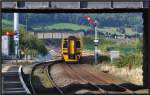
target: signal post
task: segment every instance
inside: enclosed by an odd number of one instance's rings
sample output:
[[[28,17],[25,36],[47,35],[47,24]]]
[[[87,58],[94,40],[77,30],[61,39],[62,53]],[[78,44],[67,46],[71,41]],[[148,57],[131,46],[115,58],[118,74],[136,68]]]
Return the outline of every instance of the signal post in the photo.
[[[98,41],[97,34],[97,20],[95,20],[94,25],[95,37],[94,42],[95,52],[94,50],[95,56],[95,64],[99,63],[97,61],[98,54],[97,56],[97,48],[99,40]]]

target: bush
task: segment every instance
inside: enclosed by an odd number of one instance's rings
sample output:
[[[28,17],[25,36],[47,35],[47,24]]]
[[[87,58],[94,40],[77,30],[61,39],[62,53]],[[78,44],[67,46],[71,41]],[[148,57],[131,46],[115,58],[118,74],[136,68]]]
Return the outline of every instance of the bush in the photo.
[[[143,62],[142,58],[140,54],[133,54],[129,53],[129,54],[122,55],[119,59],[115,59],[112,63],[113,64],[115,64],[119,67],[121,67],[129,65],[129,64],[134,65],[141,65]]]
[[[92,38],[90,37],[83,37],[83,48],[86,49],[90,50],[94,50],[94,43]]]
[[[103,55],[98,57],[98,62],[110,62],[110,57],[108,56]]]
[[[48,51],[47,50],[42,40],[40,40],[35,36],[33,35],[29,32],[25,32],[25,28],[24,27],[20,27],[19,32],[20,32],[19,41],[21,50],[26,50],[24,49],[32,50],[33,52],[33,50],[43,55],[46,55]],[[10,28],[3,28],[2,32],[5,33],[3,32],[12,31],[14,30]],[[13,44],[12,41],[11,44]]]

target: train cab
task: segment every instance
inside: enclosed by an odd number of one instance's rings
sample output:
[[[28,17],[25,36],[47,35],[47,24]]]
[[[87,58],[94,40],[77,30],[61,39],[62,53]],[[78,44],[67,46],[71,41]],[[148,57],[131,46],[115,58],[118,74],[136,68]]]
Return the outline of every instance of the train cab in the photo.
[[[62,39],[62,51],[61,49],[62,53],[62,56],[65,62],[79,62],[81,58],[82,52],[82,44],[81,39],[74,36],[70,36],[67,38]]]

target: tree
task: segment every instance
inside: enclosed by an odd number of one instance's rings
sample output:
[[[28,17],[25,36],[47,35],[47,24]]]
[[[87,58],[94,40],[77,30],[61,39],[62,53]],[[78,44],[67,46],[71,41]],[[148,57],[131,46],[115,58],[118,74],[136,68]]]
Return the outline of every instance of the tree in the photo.
[[[25,31],[24,27],[20,27],[19,32],[20,33],[19,38],[20,47],[22,51],[25,50],[36,52],[36,51],[40,54],[44,55],[47,54],[47,50],[44,45],[42,41],[40,40],[35,36],[30,33],[32,32],[25,32]],[[12,31],[14,30],[11,28],[3,28],[2,32],[4,32],[2,33],[9,31],[7,30]]]

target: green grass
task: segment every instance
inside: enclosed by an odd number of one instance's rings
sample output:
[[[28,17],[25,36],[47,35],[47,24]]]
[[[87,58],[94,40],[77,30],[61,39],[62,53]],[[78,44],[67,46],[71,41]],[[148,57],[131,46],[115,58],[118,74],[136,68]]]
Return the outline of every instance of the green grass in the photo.
[[[88,26],[85,26],[81,25],[70,23],[58,23],[50,25],[44,27],[40,26],[33,27],[33,30],[44,30],[42,29],[49,30],[54,30],[52,29],[59,30],[68,29],[69,31],[69,29],[73,31],[84,30],[82,29],[87,30],[92,28]],[[99,28],[97,29],[99,33],[100,32],[106,33],[107,32],[111,34],[115,34],[114,33],[118,35],[121,35],[123,33],[118,32],[116,27],[105,27],[103,28]],[[132,29],[127,27],[128,28],[125,28],[127,36],[128,35],[130,35],[135,34],[134,30],[133,32]]]
[[[94,46],[93,39],[90,37],[83,37],[83,48],[89,50],[94,50]]]
[[[34,75],[35,77],[36,75],[36,78],[38,77],[39,79],[32,80],[34,81],[32,81],[35,86],[36,84],[37,88],[38,86],[41,87],[41,85],[45,88],[53,88],[52,82],[49,78],[48,75],[48,71],[47,73],[46,69],[38,68],[36,70],[35,68]],[[40,84],[37,84],[38,83]]]
[[[116,27],[106,27],[102,28],[98,28],[98,32],[103,32],[104,33],[109,32],[107,33],[113,34],[122,35],[122,33],[118,32]],[[131,29],[133,28],[130,28],[126,27],[125,30],[127,35],[132,35],[137,34]]]
[[[13,26],[13,22],[11,21],[2,19],[2,25]]]
[[[137,33],[133,31],[132,28],[125,28],[126,34],[129,35],[133,35]]]
[[[98,46],[99,49],[106,52],[108,50],[106,49],[113,46],[115,46],[113,45],[117,43],[110,41],[112,40],[106,40],[105,38],[101,38],[99,39],[100,43]]]
[[[138,53],[142,52],[142,42],[139,40],[132,40],[127,43],[117,43],[113,46],[112,47],[116,50],[118,50],[124,53],[129,53],[127,52],[132,53]]]
[[[58,30],[69,29],[75,31],[86,29],[85,30],[90,29],[90,27],[80,25],[71,23],[57,23],[59,24],[48,25],[50,26],[45,26],[44,29],[49,30],[54,30],[52,29]],[[40,30],[43,28],[39,26],[37,27],[32,28],[35,30]]]
[[[116,34],[122,34],[118,32],[117,32],[117,28],[111,27],[103,27],[105,28],[100,28],[96,29],[99,31],[97,32],[102,32],[105,33],[107,32],[111,34],[117,33]]]
[[[116,59],[111,62],[113,64],[114,64],[119,67],[123,67],[129,65],[130,64],[131,65],[138,66],[143,64],[142,56],[138,53],[130,53],[126,54],[122,54],[119,59]]]
[[[62,30],[66,29],[74,31],[83,30],[83,29],[86,30],[91,29],[91,27],[87,26],[80,25],[71,23],[58,23],[50,25],[49,25],[42,27],[44,26],[40,26],[36,25],[38,26],[31,28],[34,30],[44,30],[42,29],[47,30],[54,30],[52,29],[57,30]],[[123,34],[118,32],[116,27],[105,27],[103,28],[99,28],[97,29],[99,33],[100,32],[106,33],[107,32],[111,34],[115,34],[114,33],[118,35],[119,35]],[[8,28],[13,28],[13,21],[9,21],[9,20],[2,19],[2,26],[3,28],[10,27]],[[131,29],[133,28],[130,28],[126,27],[125,30],[127,35],[133,35],[136,33]],[[24,27],[24,25],[20,24],[20,26]]]
[[[118,67],[122,67],[131,65],[134,66],[139,66],[143,64],[143,60],[141,54],[137,53],[130,53],[126,54],[121,54],[120,57],[121,58],[115,59],[111,62],[110,57],[109,55],[103,55],[98,57],[98,62],[103,63],[112,64]]]
[[[8,20],[2,19],[2,26],[3,28],[8,27],[12,27],[12,29],[14,24],[13,21],[10,21]],[[25,25],[21,24],[20,24],[21,27]]]
[[[106,55],[102,55],[98,57],[98,62],[103,63],[101,62],[106,62],[106,63],[110,62],[110,57]]]
[[[99,37],[99,40],[98,49],[103,50],[101,51],[106,52],[110,49],[114,50],[118,50],[124,53],[127,52],[131,52],[129,51],[136,52],[141,52],[142,50],[142,42],[139,40],[131,40],[128,42],[127,43],[123,42],[116,42],[108,39],[102,38],[104,37]],[[95,38],[91,37],[83,37],[83,42],[85,50],[86,49],[90,49],[90,50],[94,49],[94,44],[93,39]]]
[[[99,38],[100,42],[98,46],[98,50],[99,48],[103,53],[105,55],[103,55],[99,57],[98,56],[98,61],[100,62],[111,63],[119,67],[121,67],[125,66],[129,64],[134,65],[136,66],[141,65],[143,64],[142,55],[142,41],[140,40],[131,40],[127,43],[122,42],[118,43],[119,42],[114,42],[110,40],[107,39],[107,40],[103,38]],[[94,50],[93,38],[91,37],[84,37],[83,39],[84,49],[93,50]],[[120,55],[121,55],[119,59],[117,59],[112,62],[110,60],[110,51],[108,51],[108,48],[112,48],[112,50],[118,50],[120,51]]]

